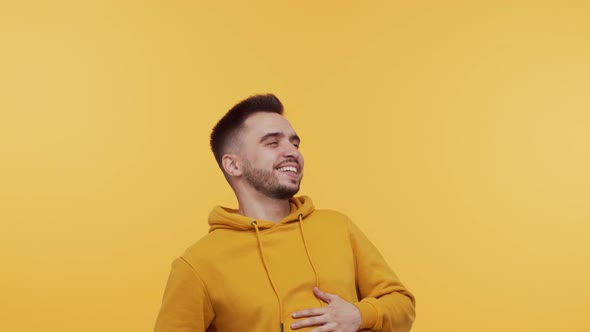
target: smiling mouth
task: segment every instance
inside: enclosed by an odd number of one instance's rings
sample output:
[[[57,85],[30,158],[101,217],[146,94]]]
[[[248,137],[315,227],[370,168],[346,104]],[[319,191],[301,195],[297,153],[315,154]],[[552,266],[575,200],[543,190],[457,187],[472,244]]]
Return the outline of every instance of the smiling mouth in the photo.
[[[283,172],[289,174],[298,174],[298,170],[296,167],[292,166],[283,166],[285,167],[281,167],[277,168],[278,171]]]

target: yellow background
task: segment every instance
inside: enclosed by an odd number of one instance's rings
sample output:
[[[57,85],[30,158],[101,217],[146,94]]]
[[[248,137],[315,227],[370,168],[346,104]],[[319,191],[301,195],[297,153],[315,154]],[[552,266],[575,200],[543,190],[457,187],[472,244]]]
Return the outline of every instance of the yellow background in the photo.
[[[418,316],[413,332],[590,331],[590,243],[590,4],[586,1],[521,2],[517,1],[223,1],[77,1],[1,1],[0,9],[0,331],[151,331],[172,259],[207,232],[206,217],[213,204],[236,205],[233,197],[208,149],[208,135],[213,125],[233,104],[254,93],[275,92],[285,103],[288,118],[302,137],[307,169],[301,193],[310,195],[318,207],[339,209],[350,215],[371,238],[418,300]]]

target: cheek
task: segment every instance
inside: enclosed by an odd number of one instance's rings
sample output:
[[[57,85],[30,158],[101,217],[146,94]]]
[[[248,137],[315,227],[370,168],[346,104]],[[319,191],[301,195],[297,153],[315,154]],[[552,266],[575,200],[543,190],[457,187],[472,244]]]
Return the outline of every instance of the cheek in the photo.
[[[260,151],[250,160],[254,163],[261,167],[271,167],[275,164],[277,160],[277,156],[273,153],[268,151],[262,150],[264,151]]]

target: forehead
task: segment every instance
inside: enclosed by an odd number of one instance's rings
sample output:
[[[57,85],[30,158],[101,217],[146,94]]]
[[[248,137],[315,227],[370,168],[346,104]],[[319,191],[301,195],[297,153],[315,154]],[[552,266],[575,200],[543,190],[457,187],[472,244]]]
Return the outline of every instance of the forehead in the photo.
[[[246,137],[260,137],[270,132],[275,132],[282,133],[288,136],[295,134],[295,131],[288,120],[283,116],[277,113],[257,112],[248,117],[244,123],[243,132]]]

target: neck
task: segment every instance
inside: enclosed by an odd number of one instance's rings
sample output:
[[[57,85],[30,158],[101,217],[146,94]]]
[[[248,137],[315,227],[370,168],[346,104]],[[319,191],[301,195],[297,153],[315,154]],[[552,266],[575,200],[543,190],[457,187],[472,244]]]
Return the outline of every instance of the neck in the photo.
[[[278,222],[286,217],[290,212],[290,203],[288,199],[277,199],[268,197],[254,190],[249,190],[248,192],[242,193],[236,193],[236,198],[237,196],[239,206],[238,213],[253,219],[270,221],[274,222]]]

